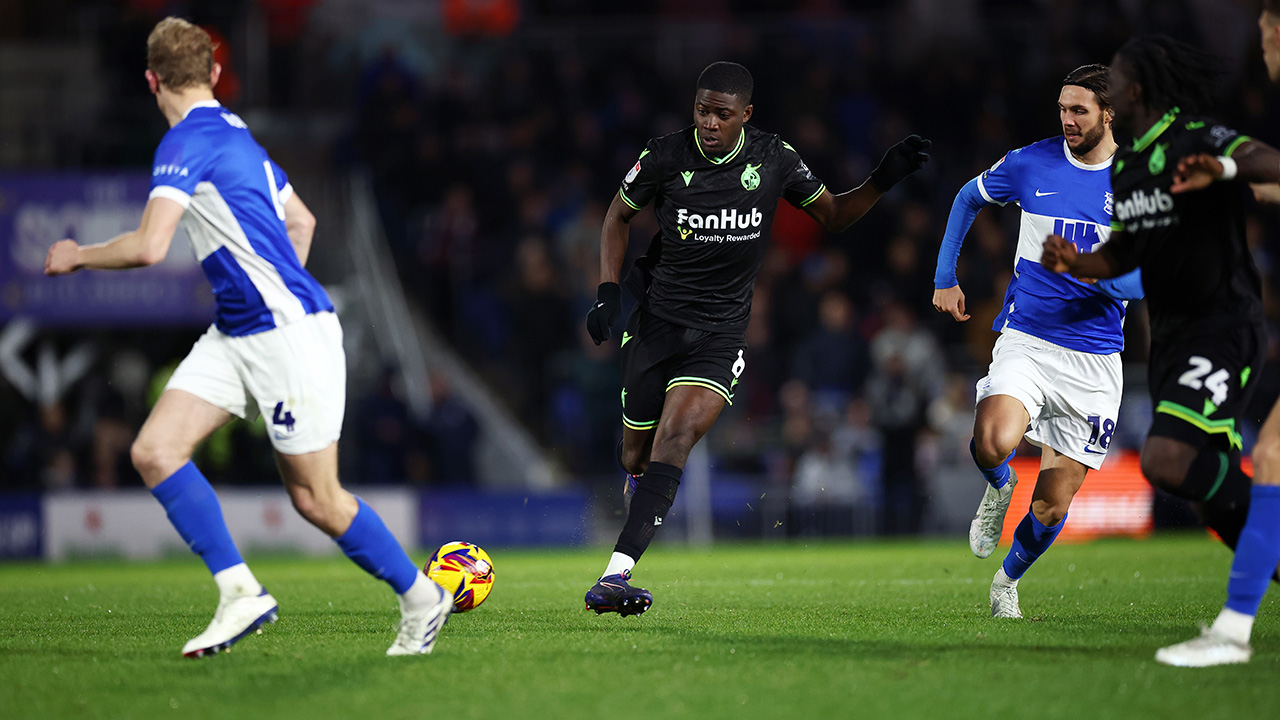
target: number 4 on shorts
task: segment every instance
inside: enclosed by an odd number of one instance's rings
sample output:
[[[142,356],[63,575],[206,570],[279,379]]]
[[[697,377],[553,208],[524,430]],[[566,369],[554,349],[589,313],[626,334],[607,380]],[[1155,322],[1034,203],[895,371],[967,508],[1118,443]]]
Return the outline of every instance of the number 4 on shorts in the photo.
[[[284,410],[284,402],[282,401],[276,404],[273,415],[272,420],[273,425],[284,425],[286,432],[292,432],[294,428],[295,420],[291,413]]]

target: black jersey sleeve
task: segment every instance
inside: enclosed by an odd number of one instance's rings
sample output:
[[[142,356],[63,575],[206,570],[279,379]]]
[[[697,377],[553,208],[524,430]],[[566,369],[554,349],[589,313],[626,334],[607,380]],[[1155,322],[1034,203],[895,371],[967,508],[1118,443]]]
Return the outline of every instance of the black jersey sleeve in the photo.
[[[662,179],[661,154],[659,145],[656,139],[650,139],[637,161],[624,178],[619,190],[619,195],[627,205],[638,211],[653,200],[661,186]]]
[[[783,182],[783,197],[792,205],[798,208],[802,208],[817,200],[825,189],[825,185],[811,172],[807,165],[791,145],[780,140],[782,167],[785,174]]]
[[[1229,157],[1242,144],[1251,138],[1223,125],[1217,124],[1205,126],[1202,122],[1200,140],[1206,152]]]

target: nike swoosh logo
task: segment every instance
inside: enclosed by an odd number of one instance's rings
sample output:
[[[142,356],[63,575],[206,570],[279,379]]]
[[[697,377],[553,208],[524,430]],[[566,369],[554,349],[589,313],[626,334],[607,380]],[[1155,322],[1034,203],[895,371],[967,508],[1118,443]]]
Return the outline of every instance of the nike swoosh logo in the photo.
[[[1059,191],[1047,192],[1042,192],[1037,189],[1035,192],[1035,197],[1043,197],[1048,196],[1055,195],[1059,193]]]
[[[1098,454],[1105,455],[1107,451],[1100,451],[1102,452],[1090,450],[1088,447],[1084,447],[1084,452],[1091,454]]]

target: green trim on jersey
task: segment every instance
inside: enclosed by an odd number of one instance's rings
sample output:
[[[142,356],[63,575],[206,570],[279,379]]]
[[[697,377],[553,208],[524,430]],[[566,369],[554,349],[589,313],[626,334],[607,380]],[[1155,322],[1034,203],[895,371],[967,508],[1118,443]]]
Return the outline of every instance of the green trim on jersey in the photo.
[[[703,378],[691,377],[678,377],[672,379],[668,384],[666,390],[669,392],[673,387],[686,386],[701,387],[712,390],[723,397],[728,404],[732,405],[732,393],[717,382]]]
[[[1232,153],[1243,143],[1252,139],[1250,136],[1241,135],[1234,140],[1223,152],[1223,156],[1227,157],[1231,157]]]
[[[1212,420],[1197,412],[1179,404],[1167,400],[1160,402],[1155,411],[1159,413],[1164,413],[1185,421],[1208,434],[1226,434],[1232,448],[1242,449],[1242,437],[1234,428],[1234,418],[1228,418],[1220,420]]]
[[[800,207],[805,207],[817,200],[826,189],[823,183],[816,192],[804,201],[800,203]]]
[[[1125,231],[1125,224],[1119,221],[1113,220],[1110,223],[1110,227],[1112,231]]]
[[[642,207],[637,205],[628,198],[622,188],[620,186],[618,193],[621,199],[623,199],[625,203],[636,211],[640,211]]]
[[[1143,136],[1134,141],[1133,148],[1134,152],[1141,152],[1147,148],[1151,143],[1174,123],[1180,110],[1177,106],[1165,113],[1161,120],[1147,130]]]
[[[702,156],[703,157],[714,164],[725,164],[731,161],[741,151],[745,144],[745,138],[746,134],[745,129],[740,131],[739,138],[732,152],[725,156],[717,159],[706,155],[695,131],[693,138],[695,145]]]

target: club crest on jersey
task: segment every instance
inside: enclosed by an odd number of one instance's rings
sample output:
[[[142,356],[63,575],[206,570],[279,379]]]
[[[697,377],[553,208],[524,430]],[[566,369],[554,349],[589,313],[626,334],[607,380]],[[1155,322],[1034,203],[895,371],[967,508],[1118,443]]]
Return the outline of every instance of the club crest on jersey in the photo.
[[[1163,172],[1166,162],[1165,150],[1169,144],[1164,144],[1156,143],[1153,149],[1148,164],[1149,171],[1153,175],[1157,175]]]
[[[762,164],[752,165],[749,162],[740,177],[741,184],[747,191],[752,191],[758,188],[761,180],[759,173],[757,171]]]

